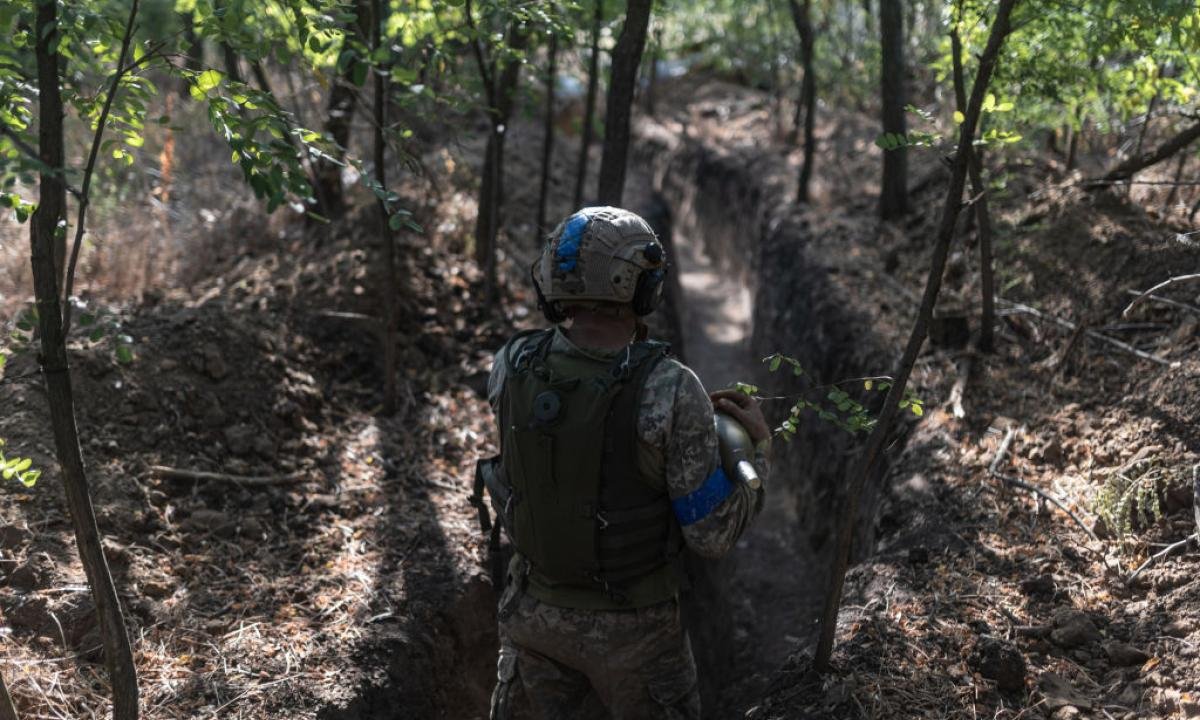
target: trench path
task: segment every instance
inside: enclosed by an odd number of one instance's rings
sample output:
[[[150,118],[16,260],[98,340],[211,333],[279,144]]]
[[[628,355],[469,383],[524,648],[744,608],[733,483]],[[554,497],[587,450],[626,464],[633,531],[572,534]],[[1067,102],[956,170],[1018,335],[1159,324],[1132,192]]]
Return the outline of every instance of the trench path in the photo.
[[[784,662],[796,643],[815,635],[814,597],[823,578],[813,576],[807,547],[799,532],[795,499],[787,488],[786,467],[773,466],[763,510],[732,552],[729,595],[734,609],[736,653],[722,698],[725,711],[740,709],[764,690],[770,674]],[[684,358],[710,391],[753,378],[759,362],[750,349],[753,301],[751,291],[737,275],[719,266],[704,250],[698,238],[686,237],[678,227],[673,237],[682,287],[681,318]],[[777,422],[778,407],[763,406],[769,423]]]

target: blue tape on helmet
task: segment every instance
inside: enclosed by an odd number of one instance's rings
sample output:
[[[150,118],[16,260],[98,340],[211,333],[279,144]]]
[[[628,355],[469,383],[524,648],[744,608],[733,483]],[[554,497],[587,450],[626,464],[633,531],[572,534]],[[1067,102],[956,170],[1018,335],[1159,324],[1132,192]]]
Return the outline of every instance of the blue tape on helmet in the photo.
[[[718,466],[699,488],[684,496],[672,500],[673,511],[681,526],[688,526],[706,517],[717,507],[733,492],[734,486],[725,473],[722,467]]]
[[[590,219],[585,213],[579,212],[568,219],[559,240],[555,256],[559,263],[559,269],[565,273],[575,269],[579,254],[580,244]]]

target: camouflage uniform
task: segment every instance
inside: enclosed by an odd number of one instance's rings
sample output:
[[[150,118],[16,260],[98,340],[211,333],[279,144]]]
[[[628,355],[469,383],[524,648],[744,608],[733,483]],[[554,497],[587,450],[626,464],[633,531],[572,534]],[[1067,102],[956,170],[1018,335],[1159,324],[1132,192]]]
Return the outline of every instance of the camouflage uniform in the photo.
[[[523,593],[523,579],[528,564],[518,555],[510,566],[510,582],[500,602],[502,648],[492,718],[502,718],[515,679],[520,677],[535,715],[546,720],[565,718],[700,718],[700,709],[696,670],[688,638],[681,624],[678,599],[629,610],[584,610],[554,606]],[[684,497],[700,488],[720,465],[711,401],[695,373],[674,359],[666,359],[655,367],[644,386],[637,423],[637,464],[648,476],[661,478],[671,499]],[[729,551],[761,506],[763,492],[738,483],[731,494],[707,515],[680,528],[687,546],[704,557],[718,557]],[[609,361],[619,353],[587,350],[577,346],[558,328],[549,352],[580,354]],[[508,370],[503,349],[497,356],[488,385],[490,403],[496,409]],[[765,442],[756,452],[755,465],[762,479],[768,476]]]

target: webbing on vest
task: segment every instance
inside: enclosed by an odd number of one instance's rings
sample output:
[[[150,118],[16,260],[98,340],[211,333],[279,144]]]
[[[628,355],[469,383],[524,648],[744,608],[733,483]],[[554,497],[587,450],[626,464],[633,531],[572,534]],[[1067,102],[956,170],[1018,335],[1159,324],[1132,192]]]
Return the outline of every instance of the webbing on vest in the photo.
[[[529,592],[543,601],[569,607],[595,609],[641,606],[669,599],[678,591],[681,579],[675,561],[682,548],[682,538],[661,479],[643,477],[637,466],[637,424],[641,394],[647,378],[668,351],[663,343],[635,342],[611,361],[550,352],[553,330],[530,338],[506,355],[509,371],[500,402],[503,475],[512,488],[511,538],[520,553],[530,562]]]

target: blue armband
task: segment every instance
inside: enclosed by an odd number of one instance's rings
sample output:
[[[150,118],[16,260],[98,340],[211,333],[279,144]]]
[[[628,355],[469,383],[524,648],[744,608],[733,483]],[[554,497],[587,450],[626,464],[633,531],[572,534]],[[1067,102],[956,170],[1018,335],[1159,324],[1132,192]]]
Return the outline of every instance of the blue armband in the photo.
[[[734,488],[733,484],[726,475],[722,467],[718,466],[699,488],[684,496],[672,500],[673,511],[681,526],[688,526],[706,517],[732,493]]]

